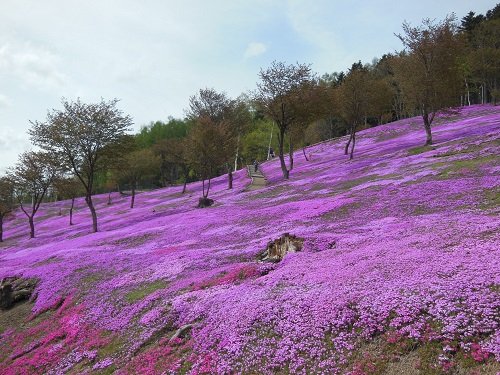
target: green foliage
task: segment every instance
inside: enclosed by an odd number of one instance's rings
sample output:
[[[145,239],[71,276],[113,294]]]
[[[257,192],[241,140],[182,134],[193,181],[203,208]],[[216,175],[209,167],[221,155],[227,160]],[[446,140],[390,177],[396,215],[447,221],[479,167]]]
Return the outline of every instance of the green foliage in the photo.
[[[141,149],[130,153],[125,157],[116,172],[118,178],[120,182],[127,184],[134,188],[140,183],[144,183],[147,180],[152,180],[158,175],[160,168],[160,159],[149,149]]]
[[[242,161],[246,164],[250,164],[254,160],[266,160],[270,141],[271,141],[271,148],[276,152],[278,145],[278,140],[276,134],[276,127],[272,121],[264,120],[257,120],[253,122],[251,129],[242,139],[242,151],[241,155]],[[271,133],[273,133],[272,140],[271,139]]]
[[[161,140],[165,139],[182,138],[186,137],[189,130],[192,124],[187,120],[177,119],[170,117],[166,123],[161,121],[152,122],[148,125],[143,127],[139,133],[135,135],[137,145],[141,148],[148,148],[159,142]]]
[[[15,205],[14,192],[14,186],[13,181],[6,177],[0,177],[0,216],[6,215],[12,211]]]

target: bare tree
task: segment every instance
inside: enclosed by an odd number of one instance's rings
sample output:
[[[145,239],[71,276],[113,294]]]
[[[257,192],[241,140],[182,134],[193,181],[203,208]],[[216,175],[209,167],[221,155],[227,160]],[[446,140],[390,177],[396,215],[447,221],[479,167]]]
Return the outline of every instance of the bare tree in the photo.
[[[298,108],[300,101],[300,87],[312,79],[312,73],[309,65],[304,64],[288,65],[282,62],[278,62],[274,61],[268,69],[261,69],[259,75],[260,81],[257,85],[257,91],[255,94],[255,100],[266,115],[277,124],[278,130],[278,152],[280,160],[282,172],[285,179],[289,179],[289,169],[285,163],[284,152],[285,137],[291,126],[297,119],[296,109]]]
[[[32,127],[30,131],[31,139],[34,144],[51,153],[66,163],[66,167],[73,172],[83,185],[85,189],[85,200],[91,212],[94,232],[98,231],[97,215],[92,200],[96,173],[104,168],[109,161],[124,152],[120,144],[125,138],[126,133],[132,124],[132,119],[116,108],[118,100],[114,99],[107,102],[103,100],[97,103],[85,104],[78,99],[76,102],[62,101],[64,109],[50,111],[45,122],[32,122]]]
[[[3,242],[3,228],[4,220],[13,210],[15,206],[14,193],[14,185],[12,180],[7,177],[3,176],[4,177],[0,177],[0,242]]]
[[[46,194],[54,179],[59,168],[51,154],[44,152],[25,152],[19,156],[19,161],[11,172],[10,178],[14,181],[14,192],[21,209],[28,218],[30,229],[30,238],[35,238],[35,233],[34,218]]]
[[[458,62],[458,58],[462,50],[460,40],[457,36],[457,30],[454,16],[450,16],[437,23],[429,19],[424,19],[421,26],[413,27],[407,23],[403,23],[403,34],[396,35],[402,42],[407,52],[406,56],[402,55],[395,67],[396,78],[400,83],[407,100],[422,116],[426,133],[426,145],[432,144],[431,125],[437,113],[459,104],[458,98],[460,98],[461,84]]]

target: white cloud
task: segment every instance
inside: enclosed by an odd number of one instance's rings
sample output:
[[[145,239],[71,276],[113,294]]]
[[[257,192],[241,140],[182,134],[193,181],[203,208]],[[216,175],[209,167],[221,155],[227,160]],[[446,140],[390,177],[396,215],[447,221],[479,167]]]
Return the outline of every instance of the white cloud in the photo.
[[[10,107],[12,106],[12,102],[7,96],[0,94],[0,108]]]
[[[64,86],[67,79],[65,75],[58,69],[59,58],[45,48],[37,47],[29,43],[19,44],[6,43],[0,46],[0,74],[2,73],[19,79],[24,85],[44,89],[58,88]]]
[[[244,58],[246,59],[258,56],[266,52],[267,48],[265,44],[264,43],[256,42],[253,42],[249,43],[246,49],[244,54]]]

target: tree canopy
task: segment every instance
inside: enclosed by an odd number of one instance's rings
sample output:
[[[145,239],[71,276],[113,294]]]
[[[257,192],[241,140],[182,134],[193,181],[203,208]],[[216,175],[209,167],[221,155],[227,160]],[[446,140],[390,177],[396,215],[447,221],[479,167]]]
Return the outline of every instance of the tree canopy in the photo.
[[[63,162],[66,168],[74,173],[84,186],[86,193],[86,201],[92,216],[94,233],[98,231],[97,216],[92,200],[95,178],[97,172],[106,168],[107,163],[125,150],[121,145],[133,122],[130,116],[124,114],[117,107],[118,99],[87,104],[78,100],[73,102],[62,100],[63,110],[53,110],[49,112],[45,122],[34,121],[29,132],[33,143]]]

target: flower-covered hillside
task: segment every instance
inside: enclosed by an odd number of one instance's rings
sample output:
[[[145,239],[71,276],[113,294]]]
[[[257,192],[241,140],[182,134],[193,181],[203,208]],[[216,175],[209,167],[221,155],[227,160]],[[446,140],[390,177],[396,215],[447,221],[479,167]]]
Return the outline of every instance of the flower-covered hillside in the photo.
[[[0,278],[15,276],[38,281],[35,300],[0,312],[0,372],[5,374],[42,373],[293,373],[495,373],[500,370],[500,177],[500,107],[478,106],[463,109],[461,114],[449,119],[439,118],[433,130],[435,145],[423,148],[424,135],[420,118],[405,120],[360,132],[354,161],[343,156],[344,138],[309,147],[310,161],[305,161],[300,150],[295,156],[295,166],[288,181],[282,180],[278,159],[261,164],[269,185],[259,190],[245,191],[250,182],[244,170],[237,172],[233,191],[226,190],[226,176],[213,180],[213,208],[195,209],[202,184],[189,184],[187,194],[181,195],[178,186],[140,194],[132,211],[127,197],[114,196],[110,206],[105,195],[97,198],[101,232],[90,234],[90,217],[81,199],[71,228],[66,217],[68,201],[44,205],[37,220],[37,238],[28,240],[28,226],[20,212],[9,221],[0,253]],[[280,263],[259,262],[258,257],[268,243],[285,233],[304,238],[303,250],[287,254]]]

